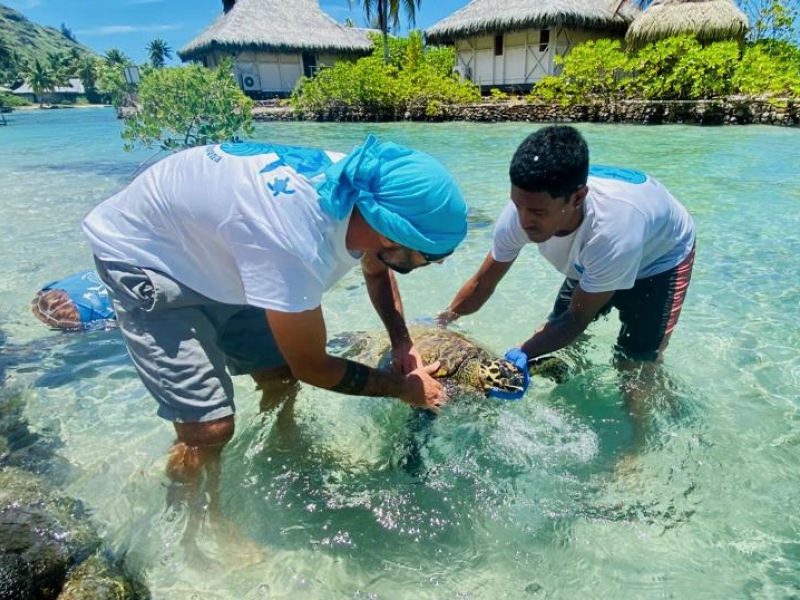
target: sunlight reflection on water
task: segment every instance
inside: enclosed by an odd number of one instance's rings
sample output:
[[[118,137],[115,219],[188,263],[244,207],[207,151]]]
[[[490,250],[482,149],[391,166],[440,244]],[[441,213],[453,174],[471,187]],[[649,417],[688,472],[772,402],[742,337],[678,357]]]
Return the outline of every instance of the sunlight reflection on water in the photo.
[[[560,386],[537,381],[523,402],[454,403],[431,423],[409,426],[409,409],[397,402],[339,396],[303,387],[292,415],[258,414],[256,393],[245,379],[237,380],[237,434],[224,457],[222,512],[232,521],[227,544],[204,529],[192,553],[180,544],[186,515],[165,508],[164,456],[173,436],[135,376],[115,331],[68,336],[48,332],[29,315],[27,303],[40,285],[90,265],[89,251],[77,228],[81,215],[122,185],[149,153],[123,154],[112,112],[86,110],[63,114],[15,114],[0,147],[0,187],[3,191],[0,246],[8,264],[0,289],[4,398],[19,398],[38,445],[58,457],[49,476],[88,503],[113,546],[125,550],[159,599],[355,598],[791,598],[800,588],[800,517],[789,509],[800,495],[797,450],[800,440],[800,337],[796,324],[800,316],[800,227],[797,131],[762,127],[722,128],[601,126],[582,125],[597,163],[632,165],[659,176],[692,211],[700,228],[694,282],[664,366],[662,386],[642,432],[633,426],[609,352],[619,325],[614,317],[595,323],[587,340],[563,356],[574,366],[572,380]],[[472,205],[469,237],[451,260],[400,279],[409,319],[426,318],[441,310],[487,252],[493,220],[507,197],[507,161],[532,124],[352,124],[276,123],[257,126],[257,138],[347,150],[370,133],[429,151],[452,168]],[[456,327],[498,354],[527,336],[548,311],[560,281],[532,252],[524,253],[483,312],[460,320]],[[326,297],[326,317],[331,335],[380,330],[357,273],[351,273]]]

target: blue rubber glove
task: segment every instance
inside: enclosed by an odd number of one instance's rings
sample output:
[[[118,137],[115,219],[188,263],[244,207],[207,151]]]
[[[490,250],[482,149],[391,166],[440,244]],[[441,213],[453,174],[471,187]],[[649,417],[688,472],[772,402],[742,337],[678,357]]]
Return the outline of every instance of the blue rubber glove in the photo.
[[[528,359],[526,354],[519,348],[513,348],[505,353],[505,359],[513,362],[523,375],[523,384],[521,390],[514,392],[510,392],[496,388],[492,388],[486,393],[490,397],[505,400],[518,400],[522,398],[529,387],[530,379],[528,372]]]

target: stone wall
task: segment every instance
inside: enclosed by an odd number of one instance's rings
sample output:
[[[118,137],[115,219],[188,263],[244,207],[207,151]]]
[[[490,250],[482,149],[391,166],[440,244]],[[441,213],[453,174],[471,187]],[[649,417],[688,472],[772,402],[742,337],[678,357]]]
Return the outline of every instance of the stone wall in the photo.
[[[556,122],[575,122],[661,124],[676,123],[714,125],[727,124],[760,124],[790,126],[800,126],[800,99],[766,99],[743,97],[730,97],[723,99],[692,101],[658,101],[628,100],[616,102],[601,101],[568,107],[550,104],[535,104],[517,100],[448,107],[437,120],[487,122],[518,121],[551,123]],[[289,107],[261,105],[254,110],[254,117],[256,121],[298,120]],[[315,120],[326,121],[369,121],[384,120],[372,115],[356,115],[339,113]],[[407,113],[395,120],[426,120],[425,116]]]

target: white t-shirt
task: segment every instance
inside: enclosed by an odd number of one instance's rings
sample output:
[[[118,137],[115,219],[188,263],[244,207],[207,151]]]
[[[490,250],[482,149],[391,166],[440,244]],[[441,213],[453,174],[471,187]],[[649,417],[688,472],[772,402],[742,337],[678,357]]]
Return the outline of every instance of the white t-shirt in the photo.
[[[578,229],[565,237],[553,237],[537,245],[541,254],[560,272],[569,278],[579,280],[581,288],[591,293],[630,289],[637,280],[664,272],[676,266],[689,255],[694,245],[695,231],[693,220],[686,210],[659,181],[640,172],[610,167],[592,167],[587,183],[589,190],[584,203],[584,218]],[[501,213],[495,227],[492,251],[493,259],[502,262],[509,262],[515,259],[521,249],[531,242],[520,225],[514,204],[510,200]]]
[[[360,260],[346,249],[345,239],[349,218],[337,222],[320,208],[315,184],[326,166],[345,157],[341,154],[301,148],[255,144],[224,144],[194,148],[171,155],[148,169],[123,190],[94,208],[81,224],[95,255],[103,261],[116,261],[164,272],[192,289],[219,302],[252,306],[288,312],[299,312],[320,306],[322,295]]]

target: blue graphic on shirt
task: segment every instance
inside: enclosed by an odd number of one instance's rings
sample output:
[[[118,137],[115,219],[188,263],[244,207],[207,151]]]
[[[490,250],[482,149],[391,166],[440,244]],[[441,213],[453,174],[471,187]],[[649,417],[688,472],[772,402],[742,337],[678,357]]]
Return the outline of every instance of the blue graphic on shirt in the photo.
[[[254,156],[265,154],[269,154],[274,152],[272,144],[244,142],[226,142],[219,146],[220,151],[230,155],[243,157]]]
[[[576,262],[577,263],[573,263],[573,267],[578,274],[581,275],[583,274],[585,269],[584,268],[581,264]]]
[[[265,165],[261,172],[263,173],[272,171],[282,166],[289,166],[298,173],[309,177],[313,177],[323,172],[333,162],[323,150],[311,148],[259,143],[240,142],[238,143],[224,143],[220,145],[220,150],[230,155],[244,157],[272,154],[276,154],[278,158]]]
[[[647,179],[647,174],[636,170],[612,166],[594,165],[589,168],[589,174],[594,177],[617,180],[633,184],[643,184]]]
[[[267,185],[272,192],[275,197],[276,197],[282,193],[288,195],[296,193],[296,190],[290,190],[288,187],[288,183],[291,179],[287,177],[282,179],[277,177],[272,183],[267,183]]]

